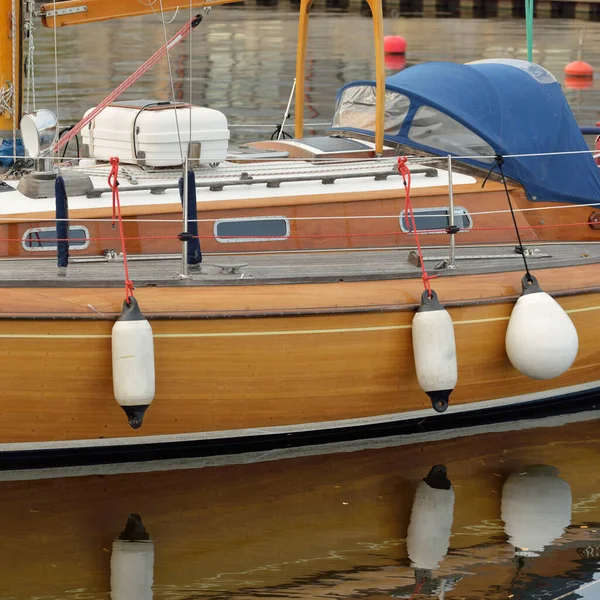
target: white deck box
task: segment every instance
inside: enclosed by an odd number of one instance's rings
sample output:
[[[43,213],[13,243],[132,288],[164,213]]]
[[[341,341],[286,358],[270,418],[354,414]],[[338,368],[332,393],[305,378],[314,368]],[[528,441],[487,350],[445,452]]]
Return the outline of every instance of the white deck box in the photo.
[[[187,157],[189,141],[200,144],[200,164],[212,164],[224,161],[227,155],[229,135],[226,115],[214,109],[180,104],[176,108],[171,104],[142,100],[112,104],[102,111],[82,132],[83,143],[88,146],[89,157],[101,160],[108,160],[116,155],[122,163],[139,164],[151,167],[164,167],[182,165],[181,156]],[[190,137],[190,117],[192,124]]]

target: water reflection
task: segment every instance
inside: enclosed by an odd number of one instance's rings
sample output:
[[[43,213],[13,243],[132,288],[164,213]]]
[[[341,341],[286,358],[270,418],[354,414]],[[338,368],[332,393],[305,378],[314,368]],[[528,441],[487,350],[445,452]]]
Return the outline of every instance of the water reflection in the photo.
[[[596,466],[600,443],[597,433],[598,419],[555,428],[485,434],[436,442],[176,471],[1,482],[0,489],[0,599],[23,600],[34,598],[101,600],[111,591],[113,600],[274,597],[311,599],[325,595],[340,598],[509,598],[552,598],[590,584],[579,597],[599,597],[594,578],[599,576],[600,476]]]
[[[455,493],[451,483],[447,476],[447,468],[443,465],[437,465],[432,467],[427,476],[418,484],[412,508],[406,539],[407,551],[411,566],[415,571],[415,589],[396,590],[392,595],[397,598],[408,598],[416,594],[437,596],[453,589],[454,585],[461,578],[455,576],[438,577],[432,572],[437,569],[449,550],[451,531],[454,515]]]
[[[112,600],[152,600],[153,596],[152,590],[154,563],[154,544],[145,528],[139,515],[131,514],[128,518],[126,526],[124,530],[113,543],[110,564],[111,578],[110,582]]]
[[[548,465],[525,466],[521,472],[510,474],[503,487],[502,494],[501,515],[509,541],[515,548],[515,555],[532,557],[541,555],[546,547],[561,536],[571,521],[571,492],[569,484],[558,477],[558,469]]]

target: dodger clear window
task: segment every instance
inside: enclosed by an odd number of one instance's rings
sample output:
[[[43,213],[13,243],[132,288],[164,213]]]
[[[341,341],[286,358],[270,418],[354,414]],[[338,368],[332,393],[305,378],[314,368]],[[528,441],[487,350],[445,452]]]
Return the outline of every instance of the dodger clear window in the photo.
[[[376,89],[374,85],[351,86],[343,91],[337,104],[333,120],[332,127],[348,127],[370,131],[375,131],[376,115]],[[395,91],[386,90],[385,97],[385,132],[398,133],[410,107],[410,102],[409,98]]]
[[[216,221],[214,225],[214,235],[216,240],[221,243],[252,242],[277,241],[287,239],[290,234],[290,228],[288,219],[284,217],[252,217],[243,219],[224,219]]]
[[[51,251],[57,249],[57,241],[58,236],[56,227],[44,227],[42,228],[31,228],[26,231],[22,238],[22,247],[28,251]],[[69,226],[69,247],[73,250],[84,250],[90,245],[90,236],[89,231],[85,226]]]
[[[439,207],[441,208],[435,208],[413,209],[414,218],[417,231],[424,233],[437,233],[442,232],[449,227],[449,208]],[[461,207],[454,207],[454,220],[455,226],[459,227],[461,232],[472,228],[473,222],[471,216],[465,208]],[[400,226],[403,233],[412,233],[414,232],[410,218],[403,210],[400,214]]]
[[[426,106],[421,106],[413,118],[408,135],[409,139],[420,144],[443,151],[445,153],[461,156],[486,157],[476,159],[482,162],[493,162],[495,153],[490,145],[476,134],[460,123],[447,115],[433,108]]]

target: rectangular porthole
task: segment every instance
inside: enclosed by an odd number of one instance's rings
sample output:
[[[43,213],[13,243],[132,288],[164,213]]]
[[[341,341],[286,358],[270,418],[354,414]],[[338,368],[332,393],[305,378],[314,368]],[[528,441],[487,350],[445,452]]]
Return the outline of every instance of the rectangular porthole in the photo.
[[[433,208],[413,209],[416,227],[418,231],[425,234],[442,232],[449,227],[449,208]],[[456,226],[460,228],[461,232],[472,228],[473,224],[472,218],[466,209],[462,207],[454,207],[454,221]],[[403,210],[400,215],[400,226],[403,233],[413,233],[412,223],[409,216],[408,217]]]
[[[57,240],[58,236],[56,227],[43,227],[41,228],[31,228],[26,231],[22,238],[22,247],[27,251],[50,251],[57,250]],[[83,250],[89,247],[90,241],[90,237],[89,230],[83,226],[78,225],[69,227],[69,247],[73,250]]]
[[[253,217],[233,219],[222,219],[215,222],[214,227],[214,235],[216,240],[221,243],[257,242],[274,241],[279,241],[287,239],[291,233],[288,218],[276,216],[278,217]]]

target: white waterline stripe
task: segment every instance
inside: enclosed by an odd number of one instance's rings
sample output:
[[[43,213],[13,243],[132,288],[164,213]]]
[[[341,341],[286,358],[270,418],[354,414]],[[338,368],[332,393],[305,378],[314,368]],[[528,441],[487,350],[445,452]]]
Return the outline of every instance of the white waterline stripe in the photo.
[[[140,444],[151,444],[217,440],[269,435],[339,429],[347,427],[358,427],[416,419],[422,419],[435,416],[431,408],[421,410],[367,417],[291,425],[205,432],[114,438],[69,440],[46,442],[20,442],[0,444],[0,459],[2,451],[16,451],[62,449],[72,449],[94,447],[133,446]],[[468,412],[507,406],[588,391],[600,387],[600,380],[544,391],[490,400],[460,404],[450,404],[445,414]]]
[[[154,333],[153,338],[205,338],[248,337],[325,334],[364,332],[389,331],[411,329],[413,324],[399,325],[327,329],[284,330],[264,331],[234,332],[192,333]],[[111,334],[0,334],[0,339],[111,339]],[[454,321],[453,325],[466,325],[510,320],[510,316],[503,316],[484,319],[474,319]],[[599,310],[600,306],[594,306],[567,310],[566,313],[571,314]]]

